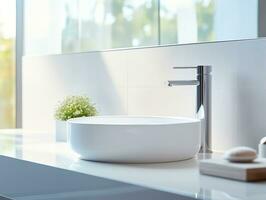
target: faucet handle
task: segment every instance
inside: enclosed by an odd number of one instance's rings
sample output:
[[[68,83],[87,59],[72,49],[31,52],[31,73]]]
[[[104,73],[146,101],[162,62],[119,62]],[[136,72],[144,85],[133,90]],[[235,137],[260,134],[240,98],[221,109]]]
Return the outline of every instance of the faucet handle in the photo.
[[[199,67],[194,66],[182,67],[176,66],[172,68],[175,69],[197,69]]]
[[[204,74],[210,74],[212,70],[212,66],[208,65],[197,65],[199,66],[194,66],[182,67],[176,66],[172,68],[175,69],[197,69],[197,73],[199,74],[203,73]]]

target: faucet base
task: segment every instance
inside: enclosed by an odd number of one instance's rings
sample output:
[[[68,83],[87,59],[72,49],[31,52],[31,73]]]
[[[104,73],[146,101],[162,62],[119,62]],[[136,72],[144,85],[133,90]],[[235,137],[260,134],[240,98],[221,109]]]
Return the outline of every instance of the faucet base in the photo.
[[[213,153],[213,151],[212,150],[207,148],[207,149],[203,147],[201,147],[199,151],[199,153]]]

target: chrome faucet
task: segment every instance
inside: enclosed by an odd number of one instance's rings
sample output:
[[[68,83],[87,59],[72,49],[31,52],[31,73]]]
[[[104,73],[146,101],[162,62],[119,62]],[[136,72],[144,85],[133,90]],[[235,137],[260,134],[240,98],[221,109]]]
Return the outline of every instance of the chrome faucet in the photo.
[[[201,147],[200,152],[205,153],[212,153],[211,134],[211,86],[212,78],[211,74],[212,68],[211,66],[207,66],[199,65],[201,66],[191,67],[174,67],[174,69],[196,69],[197,71],[197,79],[195,80],[169,80],[168,82],[168,86],[193,85],[197,86],[197,95],[196,112],[201,119],[202,123],[201,124],[202,128],[201,135]]]

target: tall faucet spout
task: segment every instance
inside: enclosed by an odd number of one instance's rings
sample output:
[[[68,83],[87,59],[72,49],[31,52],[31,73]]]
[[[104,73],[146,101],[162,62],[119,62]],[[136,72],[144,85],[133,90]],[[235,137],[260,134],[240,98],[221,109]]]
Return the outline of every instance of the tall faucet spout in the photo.
[[[201,133],[201,148],[200,152],[208,153],[212,152],[211,139],[211,102],[211,95],[212,78],[211,74],[212,68],[211,66],[206,66],[200,65],[202,66],[192,67],[174,67],[174,69],[197,69],[197,80],[169,80],[168,82],[168,86],[184,86],[188,85],[193,86],[197,86],[197,103],[196,112],[198,117],[200,117],[202,126]]]
[[[168,82],[168,86],[170,86],[170,87],[179,85],[180,86],[193,85],[197,86],[201,83],[197,80],[169,80]]]

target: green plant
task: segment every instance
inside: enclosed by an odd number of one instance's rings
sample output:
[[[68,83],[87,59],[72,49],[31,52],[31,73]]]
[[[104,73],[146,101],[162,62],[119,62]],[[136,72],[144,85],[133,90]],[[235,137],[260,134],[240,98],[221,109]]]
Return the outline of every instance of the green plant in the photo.
[[[67,120],[73,118],[89,116],[93,116],[97,115],[97,111],[94,104],[92,104],[89,98],[85,96],[69,96],[65,98],[64,101],[60,102],[56,110],[55,114],[55,118],[58,120],[66,121]]]

